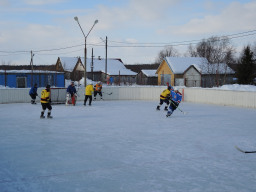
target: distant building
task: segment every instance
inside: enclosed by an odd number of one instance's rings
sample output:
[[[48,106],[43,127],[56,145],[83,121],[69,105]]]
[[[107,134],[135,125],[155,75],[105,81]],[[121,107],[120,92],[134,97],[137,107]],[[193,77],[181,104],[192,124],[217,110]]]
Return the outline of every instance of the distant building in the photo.
[[[134,84],[136,80],[136,77],[137,73],[132,71],[132,70],[126,68],[124,64],[122,63],[121,59],[107,59],[107,71],[105,73],[106,65],[106,60],[98,58],[99,59],[87,59],[87,70],[88,78],[92,79],[94,81],[99,81],[106,82],[107,80],[107,76],[112,79],[114,84],[118,85],[122,83],[123,84]]]
[[[62,72],[49,71],[33,70],[33,72],[30,70],[0,70],[0,85],[7,87],[16,88],[25,88],[33,86],[36,82],[38,85],[38,87],[44,87],[48,84],[55,87],[65,87],[65,82],[64,73]]]
[[[77,81],[81,80],[84,75],[84,65],[83,65],[81,60],[80,57],[58,57],[56,64],[56,67],[55,67],[57,71],[64,71],[65,73],[65,79],[71,80],[73,81]]]
[[[121,59],[107,59],[107,74],[105,71],[106,67],[106,60],[98,58],[99,59],[93,59],[87,58],[86,63],[86,77],[94,81],[100,81],[105,82],[107,81],[107,77],[112,79],[114,84],[131,84],[135,83],[135,81],[137,73],[134,72],[124,66]],[[63,69],[65,72],[65,77],[66,79],[70,79],[74,81],[77,81],[81,80],[84,76],[84,59],[83,57],[79,58],[73,57],[59,57],[56,63],[56,68]]]
[[[159,66],[159,64],[136,64],[134,65],[125,65],[125,67],[137,73],[136,80],[136,84],[141,85],[156,85],[158,84],[157,79],[157,74],[155,74],[156,71]]]
[[[124,66],[127,67],[125,68],[132,70],[133,72],[140,73],[142,69],[143,70],[157,70],[159,66],[159,64],[128,64]]]
[[[159,66],[156,72],[158,75],[158,85],[166,85],[167,82],[173,86],[201,87],[209,87],[232,83],[235,72],[227,65],[223,63],[215,64],[210,64],[206,58],[198,57],[166,57]]]
[[[139,85],[157,85],[158,83],[158,77],[156,73],[156,70],[141,70],[137,75],[136,79],[136,83]]]

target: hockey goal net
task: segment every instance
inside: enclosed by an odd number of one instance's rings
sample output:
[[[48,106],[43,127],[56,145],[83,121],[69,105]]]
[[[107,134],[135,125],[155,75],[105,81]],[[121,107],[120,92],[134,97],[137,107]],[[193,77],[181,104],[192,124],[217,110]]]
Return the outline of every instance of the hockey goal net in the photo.
[[[66,88],[51,88],[51,100],[52,104],[65,104],[66,100]]]

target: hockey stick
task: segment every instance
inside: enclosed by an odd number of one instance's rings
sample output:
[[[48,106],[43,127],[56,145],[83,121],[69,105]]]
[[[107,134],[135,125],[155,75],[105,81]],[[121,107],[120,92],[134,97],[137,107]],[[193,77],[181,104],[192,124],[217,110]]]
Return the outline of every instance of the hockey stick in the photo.
[[[236,146],[234,147],[239,151],[243,153],[256,153],[256,151],[245,151]]]
[[[183,111],[173,102],[171,101],[173,100],[170,100],[173,105],[177,108],[185,115],[188,113]]]
[[[109,93],[103,92],[101,93],[106,93],[108,95],[112,95],[113,92]]]

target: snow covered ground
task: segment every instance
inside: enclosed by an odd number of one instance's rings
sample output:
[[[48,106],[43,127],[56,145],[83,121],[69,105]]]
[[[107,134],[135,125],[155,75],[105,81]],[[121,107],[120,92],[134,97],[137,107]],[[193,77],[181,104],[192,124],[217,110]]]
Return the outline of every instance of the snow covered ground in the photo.
[[[243,149],[250,150],[256,150],[255,136],[256,132],[256,110],[252,109],[185,103],[180,104],[180,108],[189,113],[185,115],[178,110],[169,118],[165,117],[166,112],[155,110],[157,101],[96,101],[90,106],[84,107],[80,101],[77,106],[54,105],[52,111],[53,119],[39,119],[41,108],[40,104],[32,105],[27,103],[17,104],[1,104],[0,112],[0,192],[7,192],[86,192],[151,192],[176,191],[180,192],[189,191],[212,192],[216,191],[249,192],[256,190],[256,154],[244,154],[235,149],[236,145]]]

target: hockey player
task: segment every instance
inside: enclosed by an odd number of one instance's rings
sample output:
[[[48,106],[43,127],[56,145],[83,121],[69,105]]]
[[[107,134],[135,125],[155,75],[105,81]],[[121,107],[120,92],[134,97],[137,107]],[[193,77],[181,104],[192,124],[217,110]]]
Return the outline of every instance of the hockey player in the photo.
[[[93,85],[93,83],[90,83],[90,84],[86,86],[85,91],[85,92],[84,106],[86,106],[86,103],[89,97],[89,106],[91,106],[92,98],[92,94],[94,90]]]
[[[42,90],[41,95],[41,101],[42,109],[40,118],[45,118],[44,113],[47,107],[48,111],[47,118],[52,118],[51,113],[52,108],[51,105],[51,98],[50,89],[50,85],[48,85],[47,84],[46,89]]]
[[[68,86],[67,91],[66,101],[66,105],[68,105],[72,103],[73,107],[76,103],[76,96],[77,98],[76,93],[76,89],[74,85],[74,82],[70,82],[72,83]]]
[[[101,101],[103,99],[102,96],[102,90],[101,92],[102,88],[102,84],[100,80],[94,87],[94,100],[96,100],[96,96],[98,93],[101,97]]]
[[[172,114],[174,110],[176,110],[180,103],[182,99],[182,94],[177,90],[174,91],[173,89],[170,94],[170,103],[168,111],[166,117],[172,116],[170,115]]]
[[[160,106],[164,103],[166,103],[166,105],[164,109],[166,111],[168,111],[168,108],[170,96],[170,90],[174,89],[170,86],[168,86],[168,88],[163,91],[160,96],[160,102],[156,109],[159,110],[160,110]]]
[[[37,104],[35,102],[37,94],[38,96],[37,91],[37,84],[35,83],[33,87],[32,86],[29,92],[29,94],[32,100],[31,99],[31,104]]]

